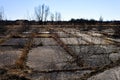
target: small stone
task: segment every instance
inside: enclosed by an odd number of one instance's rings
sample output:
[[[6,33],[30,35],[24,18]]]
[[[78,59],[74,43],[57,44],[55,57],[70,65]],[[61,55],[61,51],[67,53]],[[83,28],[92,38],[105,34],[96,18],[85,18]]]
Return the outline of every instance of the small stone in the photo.
[[[120,53],[113,53],[109,55],[109,59],[113,62],[115,62],[120,59]]]

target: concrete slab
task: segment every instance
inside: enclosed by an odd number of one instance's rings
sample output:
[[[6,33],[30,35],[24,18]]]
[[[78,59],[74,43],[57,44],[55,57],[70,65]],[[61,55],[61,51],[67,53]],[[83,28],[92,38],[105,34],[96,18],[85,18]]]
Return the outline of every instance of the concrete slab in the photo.
[[[10,46],[9,45],[11,46],[14,45],[12,46],[17,45],[24,45],[27,41],[29,39],[25,38],[12,38],[8,40],[1,44],[0,45],[6,45]]]
[[[118,52],[119,50],[120,49],[113,45],[70,45],[72,46],[68,46],[74,51],[75,51],[76,54],[84,54],[88,55],[92,54],[93,55],[98,54],[96,55],[103,54],[109,54],[115,51]]]
[[[107,70],[103,72],[91,77],[92,78],[86,79],[89,80],[120,80],[120,67],[116,67],[114,68],[113,68],[109,70]]]
[[[64,33],[65,32],[57,32],[57,33],[61,38],[65,38],[66,36],[66,38],[73,37],[72,35]]]
[[[45,46],[53,45],[57,45],[56,41],[52,38],[34,38],[34,44],[37,45],[41,44],[41,43]]]
[[[95,67],[100,67],[104,66],[108,64],[110,64],[111,60],[110,62],[109,55],[105,54],[101,55],[95,55],[89,56],[84,59],[84,63],[88,66]]]
[[[13,65],[14,63],[15,65],[15,62],[20,56],[21,51],[19,50],[12,50],[10,51],[0,51],[0,67],[9,66]]]
[[[89,44],[85,41],[81,39],[83,38],[60,38],[65,44],[70,45],[76,45],[85,44]]]
[[[33,48],[28,55],[27,65],[35,70],[41,71],[55,69],[63,69],[67,63],[67,61],[70,61],[71,59],[72,58],[68,55],[66,53],[61,47],[57,46],[43,46],[41,47]]]

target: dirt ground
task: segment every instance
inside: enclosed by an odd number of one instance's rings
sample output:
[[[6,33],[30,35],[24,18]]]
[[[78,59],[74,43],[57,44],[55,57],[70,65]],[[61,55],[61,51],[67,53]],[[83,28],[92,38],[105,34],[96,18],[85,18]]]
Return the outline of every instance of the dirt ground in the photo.
[[[15,34],[10,36],[6,38],[7,34],[6,36],[1,36],[0,41],[1,41],[0,46],[0,80],[16,80],[15,78],[17,78],[17,80],[118,80],[120,79],[119,65],[118,63],[120,59],[120,49],[119,45],[120,43],[120,39],[114,39],[105,35],[98,31],[81,31],[77,29],[73,28],[61,28],[63,29],[57,28],[49,28],[45,29],[38,29],[38,33],[34,32],[34,30],[29,30],[28,32],[20,33],[16,35]],[[111,79],[111,75],[113,76],[114,79]],[[111,73],[108,75],[105,74]],[[117,77],[117,79],[115,78],[114,77]],[[103,77],[105,75],[107,76]]]

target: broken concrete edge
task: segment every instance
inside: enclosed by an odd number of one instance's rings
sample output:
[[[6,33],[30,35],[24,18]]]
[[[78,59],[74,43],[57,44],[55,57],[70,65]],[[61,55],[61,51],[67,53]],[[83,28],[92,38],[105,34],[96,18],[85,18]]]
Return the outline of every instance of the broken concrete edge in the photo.
[[[85,80],[86,80],[91,77],[103,72],[107,70],[111,70],[110,69],[115,67],[120,66],[119,61],[120,63],[120,59],[115,62],[114,63],[112,62],[109,64],[107,64],[102,67],[97,68],[90,73],[88,73],[81,77],[83,78],[80,79]]]

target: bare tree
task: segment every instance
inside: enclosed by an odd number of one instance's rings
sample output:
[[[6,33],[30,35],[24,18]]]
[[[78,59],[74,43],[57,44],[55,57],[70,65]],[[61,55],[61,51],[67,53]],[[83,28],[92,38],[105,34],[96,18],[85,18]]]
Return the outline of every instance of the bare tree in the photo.
[[[25,18],[30,21],[32,20],[31,14],[30,14],[28,10],[27,9],[26,17]]]
[[[51,21],[54,21],[54,14],[52,12],[50,17]]]
[[[114,37],[116,38],[120,38],[120,26],[118,25],[113,28],[114,30]]]
[[[55,15],[55,21],[58,21],[58,12],[56,12]]]
[[[3,20],[4,18],[4,11],[3,7],[0,7],[0,20]]]
[[[39,6],[35,8],[35,14],[36,18],[38,21],[42,21],[41,15],[42,17],[41,9],[41,5],[39,5]]]
[[[50,7],[46,6],[45,11],[45,19],[43,20],[47,21],[47,19],[49,12],[49,8]]]
[[[44,5],[39,5],[39,6],[35,8],[35,15],[37,20],[40,21],[47,21],[47,19],[49,12],[49,7],[43,4]]]
[[[41,18],[42,22],[43,20],[44,14],[45,10],[44,12],[45,8],[45,5],[44,4],[41,6],[42,10],[41,15],[42,13]]]
[[[61,13],[58,13],[58,21],[61,21]]]
[[[100,16],[99,21],[102,22],[103,22],[103,18],[104,17]]]
[[[8,28],[4,26],[4,24],[3,24],[1,25],[0,26],[0,34],[2,34],[6,33],[7,29]],[[0,21],[4,20],[4,8],[2,7],[0,7]]]
[[[61,13],[57,12],[55,14],[55,21],[61,21]]]
[[[102,30],[102,26],[103,18],[101,15],[99,19],[99,24],[98,31],[101,31]]]

